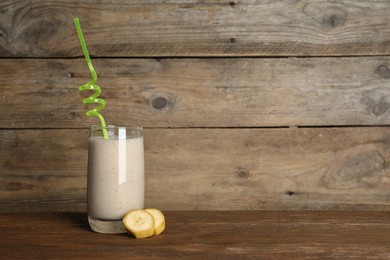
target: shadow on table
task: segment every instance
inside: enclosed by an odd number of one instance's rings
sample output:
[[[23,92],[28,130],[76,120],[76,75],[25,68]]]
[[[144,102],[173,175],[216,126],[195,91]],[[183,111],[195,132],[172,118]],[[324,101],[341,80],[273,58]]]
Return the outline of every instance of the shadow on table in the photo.
[[[92,231],[88,223],[88,218],[87,213],[83,212],[62,212],[56,214],[56,217],[65,223],[69,223],[72,227],[73,228],[81,229],[83,230],[92,232]]]

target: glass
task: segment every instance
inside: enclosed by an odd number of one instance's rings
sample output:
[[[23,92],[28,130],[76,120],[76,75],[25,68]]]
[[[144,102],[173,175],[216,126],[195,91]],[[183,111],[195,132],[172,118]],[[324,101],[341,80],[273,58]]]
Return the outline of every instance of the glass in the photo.
[[[122,219],[126,212],[133,209],[143,209],[144,205],[144,151],[142,127],[128,127],[108,126],[105,130],[100,126],[93,125],[90,129],[88,163],[88,177],[87,192],[88,218],[89,224],[93,231],[101,233],[124,233],[126,231],[122,223]],[[103,139],[103,131],[107,130],[109,139]]]

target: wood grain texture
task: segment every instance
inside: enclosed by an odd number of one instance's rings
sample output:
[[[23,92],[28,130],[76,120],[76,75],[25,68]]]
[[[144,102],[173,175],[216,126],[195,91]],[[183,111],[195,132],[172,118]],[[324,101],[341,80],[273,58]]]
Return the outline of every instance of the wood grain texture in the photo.
[[[293,209],[348,210],[390,210],[390,195],[389,191],[390,177],[389,165],[390,153],[390,130],[386,127],[348,128],[235,129],[145,129],[146,206],[169,210],[289,210]],[[1,212],[48,210],[52,211],[85,210],[86,194],[87,140],[88,131],[84,129],[64,130],[0,130],[0,205]]]
[[[390,21],[390,1],[379,0],[375,1],[351,0],[335,1],[293,1],[240,1],[160,1],[156,0],[144,1],[109,0],[97,1],[45,0],[25,1],[3,0],[0,4],[0,57],[73,57],[82,55],[73,22],[74,17],[80,18],[91,54],[100,57],[114,56],[118,57],[173,56],[330,56],[357,55],[389,55]]]
[[[42,213],[0,214],[0,253],[4,259],[10,259],[113,259],[231,259],[390,259],[389,243],[390,239],[390,212],[315,212],[311,211],[285,212],[236,211],[232,212],[169,212],[164,212],[167,220],[167,229],[160,235],[145,239],[135,239],[126,235],[104,235],[90,232],[85,213],[70,212],[60,213]]]
[[[0,131],[1,140],[0,149],[0,169],[1,211],[22,211],[27,212],[41,210],[64,210],[71,208],[75,208],[80,210],[84,210],[86,199],[86,180],[87,160],[88,138],[88,130],[75,130],[71,131],[61,130],[20,130]]]
[[[390,125],[390,94],[388,86],[390,82],[390,57],[351,57],[351,58],[261,59],[99,59],[92,60],[99,75],[98,83],[102,88],[102,96],[106,101],[106,106],[102,112],[108,122],[115,124],[136,124],[148,127],[220,127],[295,126],[372,125]],[[0,123],[3,128],[84,128],[98,122],[96,118],[87,118],[84,113],[96,105],[84,106],[81,100],[94,92],[78,92],[78,86],[87,83],[91,78],[84,59],[58,59],[54,60],[40,59],[2,59],[0,63]]]

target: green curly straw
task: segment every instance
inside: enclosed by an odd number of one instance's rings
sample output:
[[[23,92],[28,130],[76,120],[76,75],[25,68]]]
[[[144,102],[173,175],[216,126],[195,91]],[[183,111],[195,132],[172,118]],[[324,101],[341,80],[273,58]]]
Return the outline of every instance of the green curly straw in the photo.
[[[86,45],[78,18],[74,18],[75,25],[82,49],[90,71],[93,78],[91,81],[86,84],[79,87],[79,91],[88,90],[95,90],[95,93],[89,97],[84,99],[83,102],[85,104],[99,103],[99,106],[91,110],[87,111],[86,116],[97,116],[99,119],[102,127],[103,135],[104,139],[108,139],[108,135],[106,127],[106,123],[103,116],[98,112],[105,107],[105,101],[98,97],[101,93],[101,88],[95,84],[97,80],[97,74],[92,64]]]

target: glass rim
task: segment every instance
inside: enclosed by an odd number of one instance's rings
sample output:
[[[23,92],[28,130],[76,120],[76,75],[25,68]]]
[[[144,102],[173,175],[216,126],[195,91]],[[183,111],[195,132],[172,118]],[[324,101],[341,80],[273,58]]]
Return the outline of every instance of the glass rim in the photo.
[[[102,125],[91,125],[90,128],[89,138],[91,139],[100,138],[98,139],[103,138],[103,140],[110,140],[118,138],[121,139],[128,139],[140,137],[143,137],[143,127],[141,126],[124,126],[108,125],[105,127],[100,126]]]
[[[141,131],[143,130],[143,126],[129,125],[108,125],[105,127],[104,127],[100,125],[91,125],[90,128],[90,130],[94,130],[105,129],[110,130],[114,129],[125,128],[127,130],[136,130]]]

